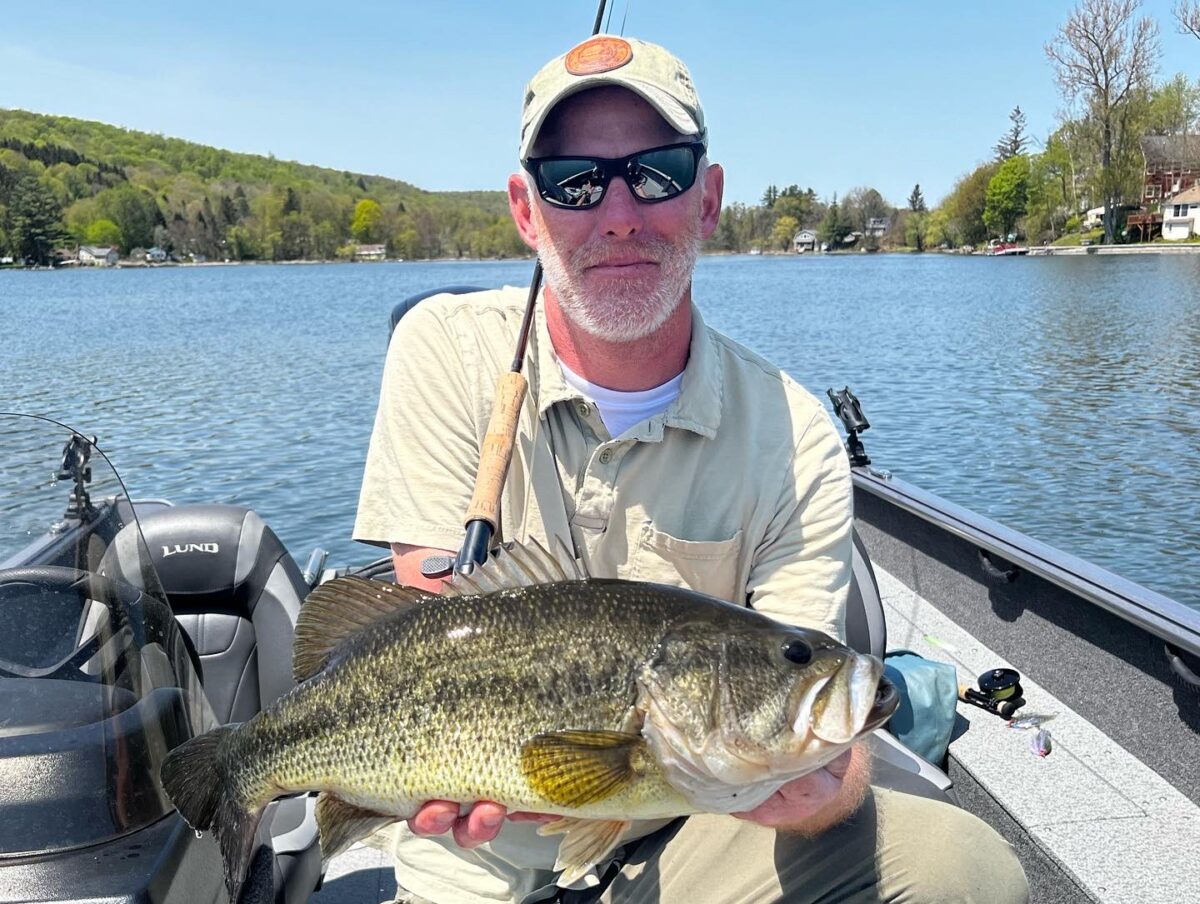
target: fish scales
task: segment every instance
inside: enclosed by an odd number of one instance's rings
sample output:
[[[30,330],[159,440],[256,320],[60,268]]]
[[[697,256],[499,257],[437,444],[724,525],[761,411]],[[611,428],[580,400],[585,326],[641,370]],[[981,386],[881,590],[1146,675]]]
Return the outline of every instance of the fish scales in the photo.
[[[533,791],[520,770],[521,743],[537,734],[565,729],[619,730],[636,698],[636,671],[651,655],[668,626],[691,610],[674,605],[671,595],[622,588],[583,597],[566,584],[551,584],[479,597],[450,598],[405,614],[411,616],[374,627],[350,643],[325,671],[246,724],[229,757],[259,764],[257,793],[247,796],[254,802],[320,786],[360,805],[408,815],[412,803],[432,799],[496,799],[512,807],[557,812],[564,810]],[[664,795],[679,807],[678,797],[666,788],[640,788],[630,794],[638,804]],[[630,802],[620,795],[598,810],[597,815],[627,809]]]
[[[407,588],[346,577],[321,585],[306,602],[296,629],[296,688],[251,719],[189,740],[168,755],[161,770],[164,788],[192,827],[213,830],[220,844],[229,894],[235,900],[250,861],[257,823],[267,802],[283,795],[316,791],[322,850],[327,857],[431,800],[496,801],[511,809],[556,814],[564,818],[543,830],[564,834],[557,866],[562,884],[573,882],[612,849],[631,820],[754,809],[791,779],[821,767],[889,717],[899,700],[876,658],[856,653],[821,632],[780,624],[758,613],[679,588],[617,580],[569,579],[511,589],[495,578],[554,573],[544,550],[518,547],[481,567],[481,592],[438,599]]]

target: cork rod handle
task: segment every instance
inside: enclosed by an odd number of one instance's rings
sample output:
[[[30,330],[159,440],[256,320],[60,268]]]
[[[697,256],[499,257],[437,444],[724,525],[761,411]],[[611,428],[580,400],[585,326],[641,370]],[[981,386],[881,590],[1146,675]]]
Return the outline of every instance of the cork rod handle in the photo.
[[[483,442],[473,495],[467,511],[464,523],[479,520],[488,521],[494,533],[499,525],[499,512],[501,495],[514,446],[520,410],[527,391],[527,381],[520,373],[510,372],[502,375],[498,380],[494,406]]]

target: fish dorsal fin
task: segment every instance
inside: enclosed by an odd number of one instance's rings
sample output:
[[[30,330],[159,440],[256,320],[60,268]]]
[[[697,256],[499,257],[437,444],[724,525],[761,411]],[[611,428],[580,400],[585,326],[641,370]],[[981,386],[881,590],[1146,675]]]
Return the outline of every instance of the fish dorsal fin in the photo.
[[[562,871],[556,883],[561,887],[568,887],[583,877],[590,868],[597,865],[617,847],[623,834],[631,825],[630,821],[614,820],[592,820],[563,817],[538,827],[538,834],[545,836],[559,834],[565,835],[559,848],[554,869]]]
[[[614,731],[567,730],[538,735],[525,742],[521,749],[521,769],[532,789],[553,803],[563,806],[577,808],[612,796],[630,784],[642,770],[647,757],[644,740],[640,735]]]
[[[296,683],[304,681],[324,668],[333,650],[344,641],[380,619],[408,609],[420,603],[437,597],[415,589],[378,581],[354,577],[342,577],[326,582],[311,592],[304,602],[297,621],[294,641],[293,672]]]
[[[554,553],[550,552],[534,538],[523,544],[515,543],[505,544],[493,551],[486,561],[477,567],[468,575],[455,572],[451,580],[442,589],[442,596],[462,596],[488,593],[511,588],[567,581],[586,580],[589,576],[583,566],[571,553],[560,539],[556,538]]]

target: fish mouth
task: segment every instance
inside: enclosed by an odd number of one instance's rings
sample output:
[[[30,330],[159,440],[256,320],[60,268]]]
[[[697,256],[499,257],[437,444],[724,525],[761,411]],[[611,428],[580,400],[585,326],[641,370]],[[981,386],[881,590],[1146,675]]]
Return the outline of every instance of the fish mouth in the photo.
[[[865,728],[874,729],[884,724],[894,713],[900,702],[900,694],[895,685],[884,676],[881,676],[876,687],[874,702],[867,716]]]
[[[846,659],[838,671],[821,687],[812,703],[811,714],[811,730],[819,739],[834,744],[846,744],[885,723],[899,705],[899,694],[895,686],[883,676],[883,663],[874,656],[855,654]]]

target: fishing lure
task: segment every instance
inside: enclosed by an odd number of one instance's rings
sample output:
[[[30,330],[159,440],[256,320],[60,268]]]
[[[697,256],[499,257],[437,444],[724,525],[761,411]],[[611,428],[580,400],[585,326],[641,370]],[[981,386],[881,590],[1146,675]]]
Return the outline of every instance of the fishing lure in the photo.
[[[1030,749],[1039,757],[1044,758],[1049,755],[1052,749],[1052,742],[1050,732],[1045,729],[1039,729],[1030,741]]]

